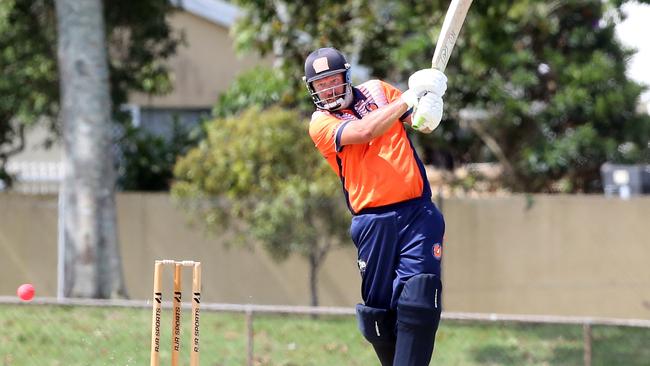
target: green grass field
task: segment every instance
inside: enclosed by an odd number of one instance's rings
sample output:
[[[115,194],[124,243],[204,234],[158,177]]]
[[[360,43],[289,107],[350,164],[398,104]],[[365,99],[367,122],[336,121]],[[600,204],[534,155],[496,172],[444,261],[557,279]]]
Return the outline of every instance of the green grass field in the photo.
[[[149,365],[150,309],[0,305],[0,366],[107,365]],[[438,333],[433,365],[582,365],[582,329],[578,326],[485,324],[444,321]],[[305,365],[377,365],[374,354],[359,334],[353,317],[322,317],[318,319],[302,316],[256,315],[254,323],[254,348],[256,365]],[[201,312],[201,366],[246,365],[246,333],[245,318],[242,314]],[[650,329],[641,329],[614,327],[593,327],[593,365],[620,365],[633,366],[650,365]],[[171,312],[166,310],[163,315],[162,345],[170,344]],[[189,345],[189,311],[183,311],[184,333],[183,345]],[[170,347],[164,346],[160,364],[169,364]],[[188,352],[182,352],[184,366],[190,362]]]

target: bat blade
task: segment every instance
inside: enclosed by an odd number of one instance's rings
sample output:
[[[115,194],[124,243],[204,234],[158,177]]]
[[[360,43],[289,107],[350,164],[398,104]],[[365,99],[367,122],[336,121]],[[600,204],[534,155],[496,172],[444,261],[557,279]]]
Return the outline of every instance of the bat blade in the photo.
[[[432,68],[439,70],[444,72],[460,31],[472,2],[472,0],[452,0],[444,20],[432,60]]]

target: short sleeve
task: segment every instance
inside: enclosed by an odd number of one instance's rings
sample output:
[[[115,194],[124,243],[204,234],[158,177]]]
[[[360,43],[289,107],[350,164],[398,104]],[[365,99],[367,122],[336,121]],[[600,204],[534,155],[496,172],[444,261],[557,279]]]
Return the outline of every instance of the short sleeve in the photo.
[[[391,85],[385,82],[381,81],[381,84],[385,95],[389,103],[395,100],[401,96],[402,92],[398,89]],[[412,114],[414,108],[409,108],[403,115],[399,117],[399,120],[403,122]]]
[[[397,88],[383,81],[381,81],[381,85],[383,89],[385,95],[387,99],[388,103],[390,103],[394,101],[402,95],[402,92]]]
[[[309,128],[309,134],[318,149],[326,158],[340,151],[340,147],[336,140],[341,138],[339,131],[345,124],[345,122],[331,115],[321,112],[315,112],[312,116]]]

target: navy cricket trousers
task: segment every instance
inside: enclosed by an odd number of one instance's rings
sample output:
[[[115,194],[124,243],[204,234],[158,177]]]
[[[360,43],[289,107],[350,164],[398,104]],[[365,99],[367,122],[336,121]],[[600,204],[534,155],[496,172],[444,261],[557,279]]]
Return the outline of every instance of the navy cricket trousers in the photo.
[[[442,215],[429,197],[423,197],[383,207],[366,209],[353,217],[349,233],[358,250],[358,264],[362,279],[362,298],[366,306],[395,310],[404,284],[411,277],[418,274],[436,274],[440,279],[443,237],[445,229],[445,223]]]

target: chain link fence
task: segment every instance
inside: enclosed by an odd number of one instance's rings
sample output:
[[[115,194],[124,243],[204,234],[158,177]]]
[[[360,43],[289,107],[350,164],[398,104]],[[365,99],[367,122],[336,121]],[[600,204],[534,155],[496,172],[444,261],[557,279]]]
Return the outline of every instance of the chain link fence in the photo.
[[[438,335],[432,364],[439,365],[650,365],[650,320],[628,320],[484,314],[444,313]],[[39,299],[30,303],[21,303],[13,297],[0,297],[0,366],[107,365],[149,365],[151,326],[151,303],[146,301],[115,301]],[[373,365],[378,364],[371,348],[357,332],[353,308],[324,308],[253,305],[201,304],[201,365],[286,365]],[[171,312],[169,303],[165,302],[161,330],[161,364],[169,364],[171,352]],[[190,318],[188,305],[184,308],[181,347],[182,364],[189,364]]]

